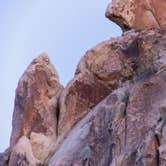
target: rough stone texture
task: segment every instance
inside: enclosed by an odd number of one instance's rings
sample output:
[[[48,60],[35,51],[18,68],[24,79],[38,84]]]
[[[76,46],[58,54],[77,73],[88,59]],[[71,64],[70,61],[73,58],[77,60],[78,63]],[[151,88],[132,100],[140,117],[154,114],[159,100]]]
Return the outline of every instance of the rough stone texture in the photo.
[[[4,153],[0,153],[0,166],[7,166],[8,164],[10,152],[8,148]]]
[[[112,0],[112,1],[108,6],[106,13],[106,17],[118,24],[123,30],[127,30],[133,28],[138,29],[153,28],[151,27],[160,28],[166,28],[166,13],[165,15],[166,7],[166,1],[164,0]]]
[[[162,139],[165,146],[165,141],[162,137],[162,131],[165,125],[165,117],[166,81],[165,60],[166,54],[165,46],[166,42],[166,31],[155,29],[157,30],[148,30],[140,32],[134,31],[127,32],[121,37],[107,41],[99,45],[86,54],[78,67],[78,73],[87,70],[95,75],[98,79],[103,81],[105,85],[117,85],[109,90],[110,95],[101,102],[93,109],[88,109],[88,114],[84,116],[84,118],[74,126],[67,137],[59,147],[57,151],[51,159],[49,165],[52,166],[60,166],[87,165],[104,166],[108,165],[113,166],[134,166],[147,166],[152,165],[156,166],[160,163],[166,164],[165,159],[165,149],[160,143]],[[67,118],[69,118],[73,109],[69,109]],[[88,98],[88,101],[93,101],[93,98]],[[73,120],[78,120],[76,114]],[[90,90],[97,88],[92,86]],[[77,112],[82,108],[76,108]],[[87,74],[82,78],[86,79]],[[83,94],[80,90],[78,94]],[[75,100],[71,102],[73,104]],[[85,106],[83,110],[85,112]]]
[[[53,145],[55,142],[57,135],[57,114],[59,110],[58,102],[60,93],[62,91],[62,87],[59,82],[58,76],[47,55],[46,54],[42,54],[34,60],[27,69],[21,78],[18,85],[16,92],[15,106],[14,110],[13,119],[13,126],[10,144],[10,148],[12,149],[9,165],[13,166],[17,163],[23,163],[23,161],[28,165],[34,165],[40,161],[41,162],[45,160],[52,149]],[[21,156],[22,160],[18,160]]]
[[[58,151],[57,151],[53,157],[50,161],[50,166],[59,165],[67,166],[72,165],[108,165],[112,159],[111,158],[113,152],[112,151],[111,147],[113,147],[113,143],[111,138],[112,134],[111,129],[111,125],[115,125],[112,120],[115,118],[117,122],[119,119],[119,125],[121,124],[123,128],[121,129],[123,130],[125,129],[123,125],[124,121],[125,112],[126,104],[127,87],[123,88],[120,88],[114,92],[103,101],[100,103],[77,124],[71,131],[69,135],[65,140]]]
[[[77,123],[81,118],[87,114],[92,107],[93,107],[108,95],[111,91],[115,89],[123,82],[128,78],[132,76],[132,64],[130,61],[134,58],[122,57],[126,55],[123,55],[121,50],[117,50],[117,47],[123,46],[119,43],[115,46],[113,40],[109,40],[100,44],[91,50],[90,49],[82,59],[77,69],[76,74],[74,78],[67,86],[64,90],[61,95],[60,102],[60,116],[58,128],[59,140],[62,140],[65,135],[70,131],[73,125]],[[129,38],[125,40],[129,43],[132,37]],[[126,60],[126,62],[123,61]],[[114,39],[117,40],[119,39]]]
[[[47,55],[41,55],[32,62],[21,78],[16,91],[15,107],[13,117],[13,127],[9,149],[4,153],[0,155],[0,166],[34,166],[38,165],[61,166],[166,166],[166,29],[165,25],[166,21],[165,12],[166,4],[164,0],[155,1],[151,0],[141,1],[127,0],[113,0],[111,5],[109,5],[106,14],[111,19],[121,26],[123,30],[133,29],[122,34],[122,37],[113,38],[99,44],[87,52],[82,58],[79,63],[74,77],[63,90],[60,84],[58,77]]]

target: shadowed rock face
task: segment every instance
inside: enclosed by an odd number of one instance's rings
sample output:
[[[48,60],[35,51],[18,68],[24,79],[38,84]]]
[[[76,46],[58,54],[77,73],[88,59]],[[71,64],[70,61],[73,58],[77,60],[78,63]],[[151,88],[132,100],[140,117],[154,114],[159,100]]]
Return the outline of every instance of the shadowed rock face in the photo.
[[[134,28],[136,29],[155,28],[166,28],[166,13],[165,15],[166,7],[166,1],[164,0],[117,0],[112,0],[112,1],[108,6],[106,13],[106,17],[118,24],[124,31],[130,29]]]
[[[149,0],[144,1],[128,0],[113,0],[107,9],[106,16],[120,25],[123,30],[133,29],[124,33],[121,37],[113,38],[99,44],[85,53],[77,67],[74,77],[64,89],[60,84],[57,74],[47,55],[43,54],[36,58],[27,69],[19,81],[16,91],[15,106],[13,116],[13,127],[11,136],[10,147],[6,152],[0,155],[0,166],[37,166],[41,165],[58,166],[162,166],[166,166],[166,31],[165,26],[166,20],[165,13],[166,3],[161,0],[157,1]]]

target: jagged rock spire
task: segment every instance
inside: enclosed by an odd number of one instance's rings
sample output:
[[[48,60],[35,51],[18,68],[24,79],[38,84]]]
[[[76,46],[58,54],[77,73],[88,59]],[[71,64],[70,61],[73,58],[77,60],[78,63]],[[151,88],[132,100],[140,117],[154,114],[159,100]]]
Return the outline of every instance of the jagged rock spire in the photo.
[[[60,93],[63,88],[60,84],[58,76],[56,71],[51,63],[47,54],[43,53],[33,60],[33,61],[26,70],[19,82],[16,91],[15,106],[13,116],[13,126],[11,138],[10,143],[10,148],[12,149],[10,158],[9,163],[10,166],[14,166],[17,162],[24,163],[31,165],[34,165],[39,162],[44,161],[53,147],[53,145],[57,137],[57,119],[56,115],[59,110],[58,105],[58,100]]]

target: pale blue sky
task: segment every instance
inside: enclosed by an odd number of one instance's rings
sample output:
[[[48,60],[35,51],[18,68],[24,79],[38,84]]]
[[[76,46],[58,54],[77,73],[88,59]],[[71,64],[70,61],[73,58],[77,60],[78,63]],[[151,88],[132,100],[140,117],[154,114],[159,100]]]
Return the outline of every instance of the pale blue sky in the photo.
[[[106,19],[104,15],[106,7],[110,0],[83,0],[85,1],[73,0],[70,1],[62,0],[0,0],[0,77],[0,120],[0,151],[5,150],[8,146],[11,129],[11,122],[14,104],[14,99],[15,91],[19,79],[22,74],[31,61],[41,52],[47,52],[59,74],[61,82],[64,85],[72,78],[77,64],[86,51],[97,44],[113,36],[119,36],[121,32],[120,28]]]

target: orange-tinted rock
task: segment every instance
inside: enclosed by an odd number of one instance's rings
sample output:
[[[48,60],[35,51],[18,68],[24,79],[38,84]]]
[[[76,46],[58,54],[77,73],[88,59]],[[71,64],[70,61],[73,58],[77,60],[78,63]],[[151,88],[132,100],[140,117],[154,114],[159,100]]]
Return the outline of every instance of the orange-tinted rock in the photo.
[[[27,69],[19,81],[18,86],[16,92],[15,105],[13,117],[13,126],[10,144],[10,148],[12,149],[12,153],[10,159],[9,165],[13,166],[22,157],[25,161],[24,162],[34,166],[37,162],[45,160],[52,149],[54,144],[57,137],[57,119],[56,115],[59,111],[58,104],[59,96],[62,90],[62,86],[60,85],[58,76],[47,55],[46,54],[42,54],[34,60]],[[20,161],[20,163],[24,161]]]
[[[166,12],[165,14],[166,8],[166,1],[164,0],[117,0],[112,0],[112,1],[109,5],[106,12],[106,17],[108,17],[108,18],[116,23],[124,30],[132,29],[132,28],[136,29],[155,28],[166,28]]]

